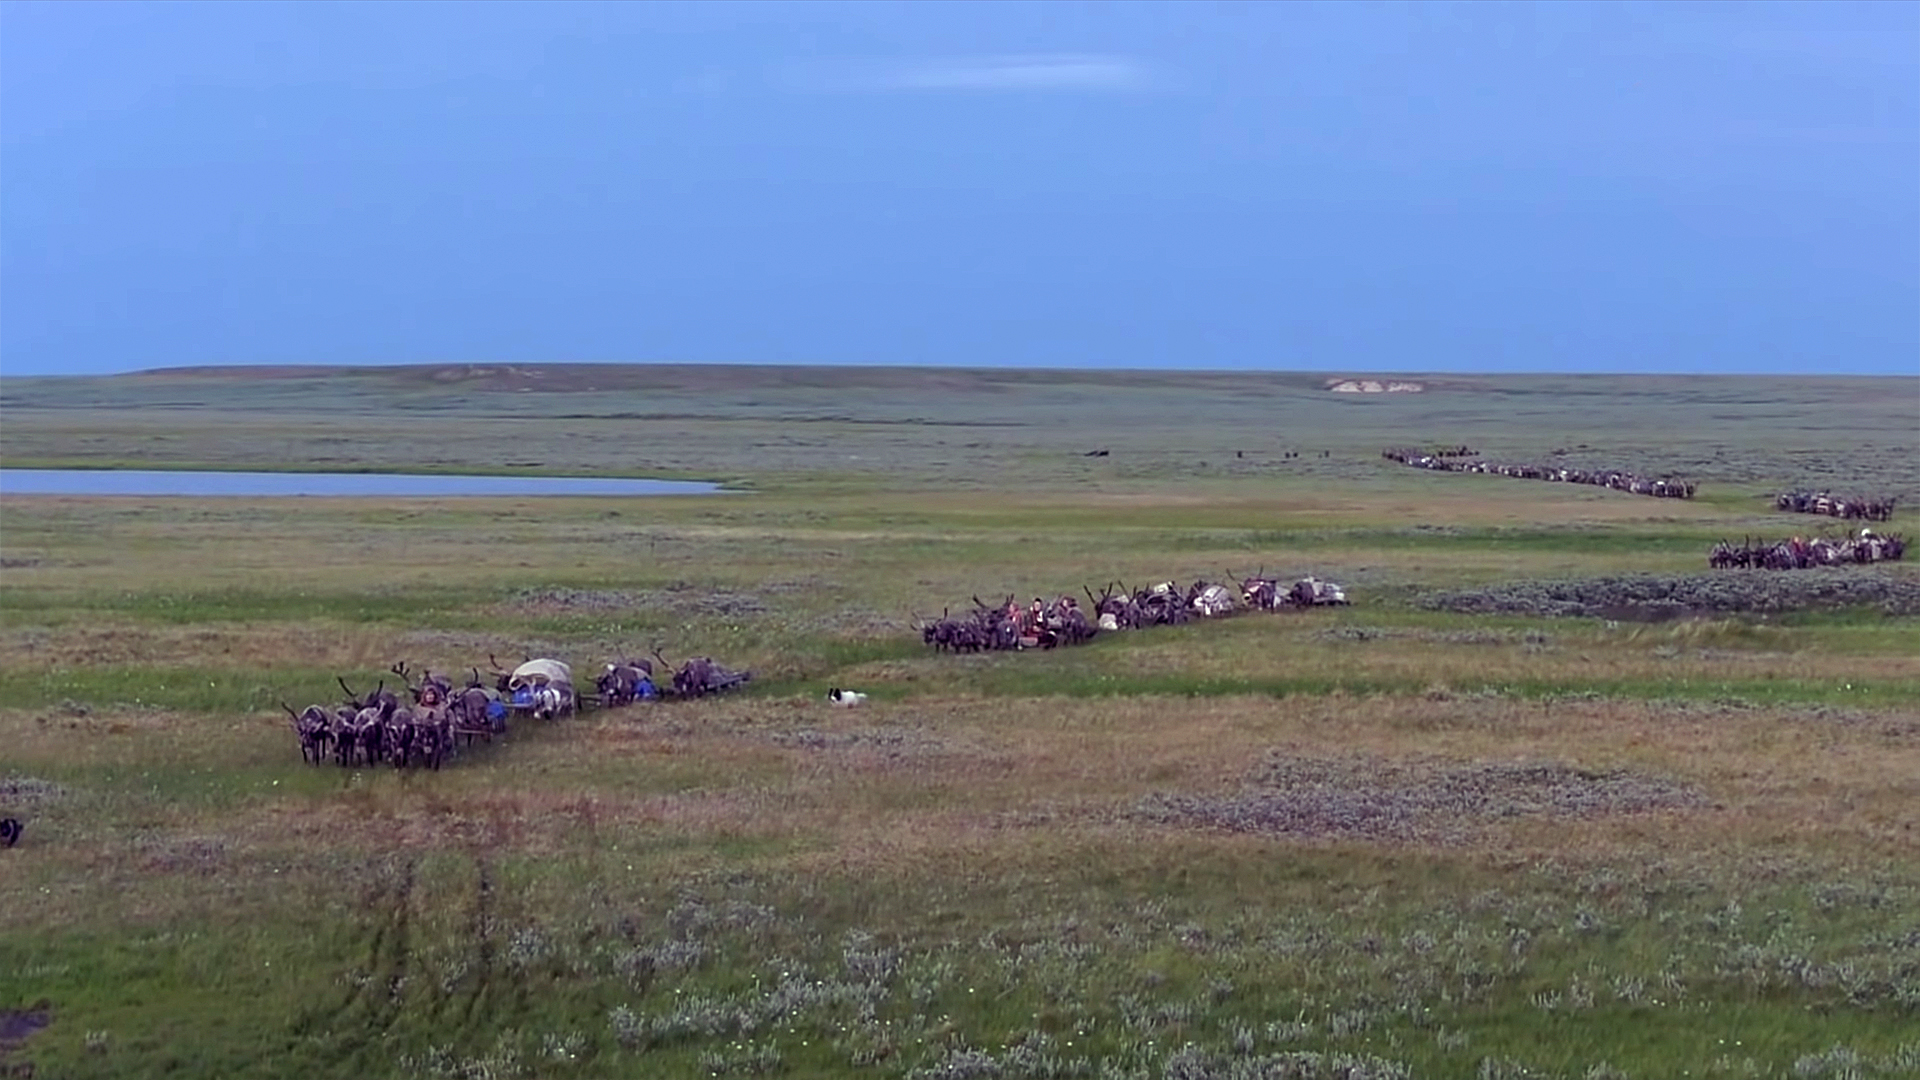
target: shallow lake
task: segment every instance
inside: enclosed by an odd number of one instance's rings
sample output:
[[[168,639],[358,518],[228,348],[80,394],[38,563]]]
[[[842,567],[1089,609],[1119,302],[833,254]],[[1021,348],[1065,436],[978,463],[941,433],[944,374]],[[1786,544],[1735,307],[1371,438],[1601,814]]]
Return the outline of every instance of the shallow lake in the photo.
[[[716,483],[620,478],[349,473],[0,469],[0,494],[129,496],[244,497],[308,496],[322,497],[627,496],[714,494],[721,490]]]

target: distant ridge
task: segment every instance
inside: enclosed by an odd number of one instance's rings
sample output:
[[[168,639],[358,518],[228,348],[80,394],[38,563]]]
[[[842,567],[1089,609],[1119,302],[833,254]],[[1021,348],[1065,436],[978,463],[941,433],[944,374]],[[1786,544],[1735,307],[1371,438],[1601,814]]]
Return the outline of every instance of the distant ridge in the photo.
[[[1305,392],[1325,400],[1357,404],[1447,394],[1569,393],[1610,397],[1698,392],[1743,399],[1755,386],[1828,385],[1856,387],[1857,394],[1884,395],[1890,382],[1914,383],[1913,375],[1799,375],[1363,372],[1222,370],[976,367],[892,365],[798,365],[682,363],[431,363],[404,365],[200,365],[156,368],[110,375],[0,376],[0,404],[18,408],[28,402],[82,401],[69,393],[89,385],[114,398],[129,391],[148,403],[190,405],[223,388],[244,392],[249,385],[287,397],[335,389],[429,401],[463,393],[528,395],[559,394],[611,396],[657,392],[769,394],[774,402],[783,391],[909,391],[995,396],[1049,388],[1068,393],[1075,387],[1133,389],[1145,392],[1190,389],[1259,396]],[[28,386],[40,387],[56,397],[28,394]]]
[[[945,366],[549,363],[545,364],[497,364],[188,366],[151,369],[101,378],[181,383],[215,380],[225,382],[345,379],[379,380],[423,390],[439,387],[486,391],[575,393],[672,388],[804,387],[937,388],[980,391],[1038,385],[1175,386],[1217,386],[1319,388],[1325,384],[1325,373],[1285,371],[978,367],[966,368]],[[1428,388],[1475,388],[1471,379],[1437,380],[1421,377]]]

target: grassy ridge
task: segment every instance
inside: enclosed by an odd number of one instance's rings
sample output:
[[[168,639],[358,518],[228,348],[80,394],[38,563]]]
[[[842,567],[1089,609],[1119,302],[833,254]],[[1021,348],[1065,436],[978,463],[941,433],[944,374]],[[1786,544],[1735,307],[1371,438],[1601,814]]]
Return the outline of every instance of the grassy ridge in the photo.
[[[769,488],[804,483],[1001,492],[1086,486],[1138,490],[1235,480],[1312,481],[1324,491],[1369,478],[1409,491],[1537,486],[1492,478],[1419,475],[1377,459],[1384,445],[1470,443],[1491,455],[1536,458],[1564,448],[1568,464],[1682,472],[1703,482],[1710,502],[1737,485],[1746,498],[1775,486],[1869,486],[1913,500],[1912,379],[1823,379],[1485,376],[1428,378],[1428,394],[1334,395],[1315,374],[644,366],[344,369],[279,378],[230,369],[86,379],[0,379],[0,408],[7,412],[0,462],[52,466],[124,463],[257,467],[263,461],[333,470],[479,469],[699,478],[743,477]]]

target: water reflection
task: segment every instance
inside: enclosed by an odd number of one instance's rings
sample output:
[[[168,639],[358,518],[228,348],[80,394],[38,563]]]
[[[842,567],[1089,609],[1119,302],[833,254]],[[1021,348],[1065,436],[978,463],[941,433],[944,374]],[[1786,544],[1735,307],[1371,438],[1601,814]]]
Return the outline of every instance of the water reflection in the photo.
[[[528,476],[423,475],[410,474],[100,470],[0,469],[0,495],[182,496],[447,497],[476,496],[634,496],[720,493],[719,486],[709,482],[619,478]]]

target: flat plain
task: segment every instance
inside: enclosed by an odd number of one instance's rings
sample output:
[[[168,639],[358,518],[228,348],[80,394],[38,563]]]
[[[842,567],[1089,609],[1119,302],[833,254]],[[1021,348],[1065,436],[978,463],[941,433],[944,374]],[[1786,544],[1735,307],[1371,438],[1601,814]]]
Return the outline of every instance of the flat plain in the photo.
[[[1840,530],[1841,523],[1773,512],[1767,493],[1789,486],[1897,496],[1899,532],[1919,495],[1920,380],[1421,376],[1422,394],[1333,395],[1311,374],[452,365],[403,369],[202,369],[97,379],[0,380],[0,465],[504,472],[715,478],[729,494],[647,499],[187,499],[0,496],[0,814],[25,821],[22,843],[0,852],[0,1070],[44,1076],[793,1077],[1785,1077],[1920,1076],[1920,574],[1912,563],[1781,574],[1706,570],[1712,541]],[[530,723],[432,773],[303,765],[284,712],[378,680],[396,660],[451,671],[545,653],[585,666],[656,646],[755,670],[743,693]],[[1004,598],[1248,573],[1338,580],[1355,603],[1106,635],[1076,649],[946,657],[922,646],[914,620]],[[1695,500],[1406,468],[1380,458],[1383,447],[1463,444],[1504,459],[1560,461],[1697,480]],[[1533,601],[1570,581],[1608,600],[1586,617]],[[1690,599],[1677,610],[1643,598],[1679,581]],[[827,704],[830,685],[870,694],[857,710]],[[1520,599],[1464,614],[1459,595]]]

